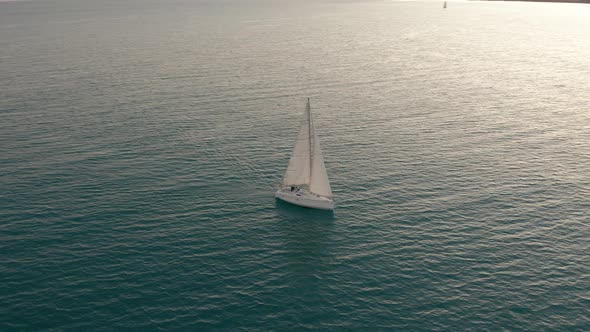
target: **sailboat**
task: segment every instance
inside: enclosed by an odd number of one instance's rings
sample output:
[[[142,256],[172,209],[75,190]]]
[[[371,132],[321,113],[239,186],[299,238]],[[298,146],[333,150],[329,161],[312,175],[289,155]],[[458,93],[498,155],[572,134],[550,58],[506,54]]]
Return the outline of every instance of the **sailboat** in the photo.
[[[275,197],[289,203],[305,207],[327,210],[333,210],[335,206],[329,181],[323,158],[322,152],[315,128],[313,123],[309,98],[307,98],[307,102],[303,118],[294,149],[293,149],[289,163],[279,190],[275,193]]]

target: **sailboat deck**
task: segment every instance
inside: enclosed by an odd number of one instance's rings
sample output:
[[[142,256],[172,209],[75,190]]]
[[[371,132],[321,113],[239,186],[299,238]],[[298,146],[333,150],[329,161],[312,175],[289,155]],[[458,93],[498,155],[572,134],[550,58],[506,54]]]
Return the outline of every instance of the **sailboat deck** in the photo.
[[[321,200],[327,201],[331,201],[331,199],[327,197],[317,195],[308,191],[304,189],[300,189],[293,191],[288,187],[286,187],[279,190],[281,193],[295,197],[299,197],[303,199]]]
[[[334,208],[334,204],[333,200],[327,197],[320,196],[303,189],[300,189],[292,191],[290,187],[286,187],[277,191],[275,195],[278,198],[290,203],[306,207],[324,209],[331,210]]]

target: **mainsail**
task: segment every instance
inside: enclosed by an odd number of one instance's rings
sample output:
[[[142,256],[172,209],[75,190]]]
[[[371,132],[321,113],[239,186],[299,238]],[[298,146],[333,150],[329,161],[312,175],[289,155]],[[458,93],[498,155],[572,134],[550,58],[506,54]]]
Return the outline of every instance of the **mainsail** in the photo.
[[[331,197],[332,193],[324,163],[321,149],[311,116],[309,97],[295,146],[292,153],[283,181],[283,185],[288,186],[300,186],[307,185],[309,191],[320,196]]]

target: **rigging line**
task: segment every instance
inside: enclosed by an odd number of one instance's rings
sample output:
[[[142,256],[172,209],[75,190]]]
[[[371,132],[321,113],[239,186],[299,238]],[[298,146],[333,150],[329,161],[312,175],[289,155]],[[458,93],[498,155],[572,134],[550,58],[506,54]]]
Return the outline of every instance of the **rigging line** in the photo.
[[[241,163],[241,165],[256,173],[260,176],[264,178],[272,178],[277,179],[276,176],[270,175],[265,174],[261,171],[246,163],[234,156],[230,156],[240,163]]]
[[[248,187],[255,190],[261,190],[261,188],[256,186],[251,183],[253,182],[238,180],[240,184],[243,184]],[[227,158],[227,156],[226,156],[217,149],[216,148],[208,147],[212,150],[214,150],[214,154],[215,153]],[[265,188],[267,187],[265,186],[264,186]]]
[[[233,158],[235,160],[245,167],[256,173],[261,176],[265,178],[270,178],[276,180],[278,180],[278,177],[275,175],[268,175],[264,173],[260,170],[256,168],[250,164],[237,157],[233,155],[229,155],[229,157]]]
[[[310,163],[309,168],[309,177],[310,185],[312,181],[313,167],[313,157],[312,140],[313,142],[312,133],[311,111],[309,96],[307,99],[307,107],[306,105],[308,116],[308,129],[309,151],[309,159]]]
[[[234,159],[240,165],[246,168],[251,171],[255,172],[260,175],[262,175],[261,172],[255,169],[250,165],[245,162],[244,162],[235,156],[227,154],[227,153],[221,151],[221,150],[214,148],[213,148],[216,152],[218,154],[226,158],[227,159]]]
[[[248,166],[235,157],[229,156],[230,157],[237,161],[239,165],[248,170],[254,173],[259,177],[263,179],[267,176],[259,172],[251,167]],[[271,188],[273,187],[270,182],[266,181],[264,181],[264,186],[262,183],[261,185],[265,188]],[[249,186],[252,187],[252,183],[254,182],[250,182],[246,181],[246,183],[249,183]]]
[[[255,173],[262,178],[268,179],[269,178],[273,179],[275,182],[280,180],[275,176],[277,175],[268,175],[263,173],[259,170],[235,156],[225,153],[211,145],[208,147],[215,152],[215,153],[224,157],[228,159],[231,158],[235,160],[238,164],[251,171]],[[273,187],[274,189],[274,186],[270,186]]]

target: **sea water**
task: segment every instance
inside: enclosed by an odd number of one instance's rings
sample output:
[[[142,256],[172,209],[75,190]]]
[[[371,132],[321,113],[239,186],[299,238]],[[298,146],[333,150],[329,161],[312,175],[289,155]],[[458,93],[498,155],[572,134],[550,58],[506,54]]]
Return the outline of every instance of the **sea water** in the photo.
[[[137,1],[35,1],[0,1],[0,330],[25,330],[295,330],[590,330],[590,5],[501,2],[449,2],[446,10],[440,1]],[[333,214],[296,207],[276,201],[273,195],[287,165],[308,96],[311,103],[337,207]]]

